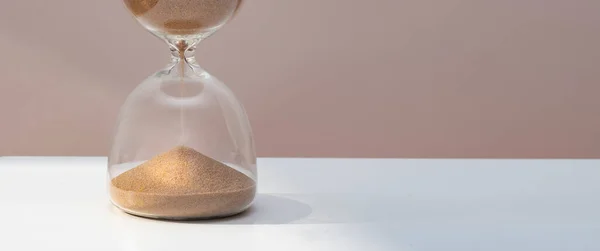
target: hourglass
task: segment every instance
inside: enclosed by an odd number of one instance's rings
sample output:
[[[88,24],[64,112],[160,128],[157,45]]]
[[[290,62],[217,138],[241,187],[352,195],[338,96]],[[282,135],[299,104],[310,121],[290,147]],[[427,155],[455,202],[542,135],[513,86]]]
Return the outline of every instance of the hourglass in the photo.
[[[242,212],[252,204],[256,190],[256,158],[251,130],[245,110],[232,93],[224,84],[199,67],[193,54],[197,44],[214,33],[236,14],[242,0],[124,0],[126,6],[144,28],[167,43],[171,53],[171,61],[168,66],[147,78],[129,95],[120,111],[108,164],[109,195],[113,204],[127,213],[150,218],[179,219],[224,217]]]

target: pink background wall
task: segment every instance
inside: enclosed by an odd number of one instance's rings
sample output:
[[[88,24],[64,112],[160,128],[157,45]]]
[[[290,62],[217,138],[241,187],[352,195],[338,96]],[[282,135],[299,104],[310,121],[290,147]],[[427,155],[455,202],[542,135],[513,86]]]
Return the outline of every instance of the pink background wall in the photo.
[[[253,124],[259,156],[414,157],[600,157],[600,0],[341,0],[249,0],[235,20],[199,47],[198,58],[202,66],[229,85],[245,105]],[[24,1],[3,1],[0,7],[0,155],[104,155],[108,152],[111,132],[119,108],[126,96],[142,79],[162,67],[169,57],[166,47],[137,25],[118,1],[28,0]]]

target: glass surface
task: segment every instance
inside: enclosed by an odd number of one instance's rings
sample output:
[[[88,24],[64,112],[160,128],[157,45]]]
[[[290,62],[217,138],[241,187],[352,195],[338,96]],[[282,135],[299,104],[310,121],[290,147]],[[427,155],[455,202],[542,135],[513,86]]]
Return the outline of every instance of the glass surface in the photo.
[[[194,53],[196,45],[226,23],[239,8],[240,0],[125,0],[125,4],[143,26],[170,46],[171,61],[166,67],[146,79],[130,94],[121,108],[109,157],[108,174],[111,200],[116,206],[129,213],[145,217],[175,219],[209,218],[233,215],[250,207],[256,191],[256,159],[251,129],[246,113],[232,92],[224,84],[204,70],[195,62]],[[175,28],[165,24],[168,20],[191,19],[202,21],[201,25],[182,25]],[[212,8],[209,15],[203,12],[202,6]],[[192,9],[200,13],[190,13],[181,9]],[[243,180],[245,185],[236,184]]]

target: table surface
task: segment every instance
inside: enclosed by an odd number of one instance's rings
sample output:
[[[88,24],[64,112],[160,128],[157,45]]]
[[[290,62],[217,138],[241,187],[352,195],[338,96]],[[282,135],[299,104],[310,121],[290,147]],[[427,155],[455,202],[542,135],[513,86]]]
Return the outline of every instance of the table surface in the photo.
[[[243,215],[222,220],[179,222],[151,220],[125,214],[110,205],[106,191],[106,157],[2,157],[0,164],[0,250],[100,250],[104,251],[205,250],[304,250],[351,251],[356,250],[465,251],[600,250],[600,160],[478,160],[356,159],[307,159],[273,158],[260,159],[258,163],[259,193],[252,208]]]

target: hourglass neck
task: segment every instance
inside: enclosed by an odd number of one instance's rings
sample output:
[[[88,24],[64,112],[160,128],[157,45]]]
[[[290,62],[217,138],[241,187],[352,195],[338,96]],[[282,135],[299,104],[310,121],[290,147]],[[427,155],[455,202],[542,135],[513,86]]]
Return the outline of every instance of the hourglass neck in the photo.
[[[196,63],[195,54],[195,46],[193,47],[188,48],[182,53],[176,48],[171,47],[171,61],[175,63],[176,63],[180,62],[183,57],[187,63],[190,64],[194,64]]]
[[[180,39],[165,39],[170,48],[172,61],[174,63],[179,63],[183,59],[188,64],[192,65],[196,63],[195,56],[195,51],[196,45],[200,42],[200,38],[192,39],[185,39],[180,38]]]

